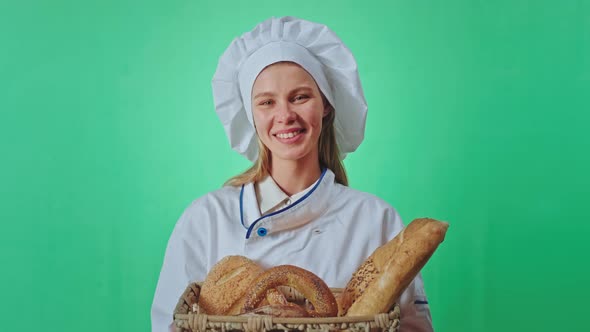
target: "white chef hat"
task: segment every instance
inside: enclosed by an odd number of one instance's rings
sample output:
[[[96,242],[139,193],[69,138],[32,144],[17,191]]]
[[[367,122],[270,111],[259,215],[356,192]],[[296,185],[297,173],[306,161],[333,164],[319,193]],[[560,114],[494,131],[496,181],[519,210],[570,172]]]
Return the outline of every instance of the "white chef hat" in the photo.
[[[254,82],[260,72],[266,67],[276,62],[287,61],[296,63],[305,69],[314,79],[323,94],[335,110],[335,135],[342,160],[347,153],[355,151],[364,138],[367,107],[359,77],[356,62],[351,52],[331,30],[324,25],[292,17],[273,17],[259,24],[252,30],[233,40],[221,57],[212,81],[213,93],[216,112],[220,118],[233,149],[254,162],[258,156],[258,147],[251,107],[251,93]]]

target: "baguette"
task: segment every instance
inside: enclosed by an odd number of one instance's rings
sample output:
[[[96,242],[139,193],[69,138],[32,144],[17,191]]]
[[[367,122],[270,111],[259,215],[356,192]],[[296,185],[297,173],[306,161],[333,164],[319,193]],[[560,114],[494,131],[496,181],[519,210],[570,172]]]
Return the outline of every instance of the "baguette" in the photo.
[[[370,257],[366,259],[353,275],[342,294],[339,309],[339,316],[353,316],[372,315],[385,312],[391,307],[405,289],[420,271],[439,245],[444,239],[448,227],[448,223],[428,218],[420,218],[414,220],[395,237],[387,243],[375,250]]]

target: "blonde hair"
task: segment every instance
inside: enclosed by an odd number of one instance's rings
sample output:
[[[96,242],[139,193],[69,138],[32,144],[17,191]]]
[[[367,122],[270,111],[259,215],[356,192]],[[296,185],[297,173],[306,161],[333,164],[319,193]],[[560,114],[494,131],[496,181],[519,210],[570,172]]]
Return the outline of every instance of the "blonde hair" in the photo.
[[[336,182],[348,187],[348,181],[345,169],[340,157],[337,143],[335,137],[334,123],[335,113],[332,105],[326,104],[326,106],[331,108],[327,115],[322,119],[322,129],[318,143],[318,151],[320,167],[330,169],[335,175]],[[248,169],[242,173],[233,177],[226,181],[224,185],[236,186],[241,186],[248,183],[257,182],[261,180],[270,174],[271,163],[270,152],[257,136],[259,151],[258,157],[254,164]]]

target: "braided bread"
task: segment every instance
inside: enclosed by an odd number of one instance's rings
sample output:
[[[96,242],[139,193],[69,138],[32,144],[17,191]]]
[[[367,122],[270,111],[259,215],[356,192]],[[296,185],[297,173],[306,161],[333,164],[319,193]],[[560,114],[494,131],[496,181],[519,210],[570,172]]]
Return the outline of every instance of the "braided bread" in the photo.
[[[313,305],[313,309],[306,310],[310,317],[325,317],[336,316],[338,312],[338,308],[334,296],[329,288],[324,281],[311,272],[307,270],[291,265],[281,265],[269,269],[260,274],[252,284],[251,289],[246,295],[244,301],[244,305],[242,309],[242,313],[252,312],[267,296],[268,292],[272,289],[282,285],[290,286],[298,291]]]

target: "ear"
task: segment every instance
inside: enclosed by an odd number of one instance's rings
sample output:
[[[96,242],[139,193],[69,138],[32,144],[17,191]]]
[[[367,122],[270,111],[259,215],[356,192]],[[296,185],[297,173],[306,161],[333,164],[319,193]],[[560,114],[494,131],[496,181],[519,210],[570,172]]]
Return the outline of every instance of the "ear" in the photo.
[[[329,113],[333,111],[333,107],[328,103],[327,102],[324,106],[323,117],[327,116]]]

